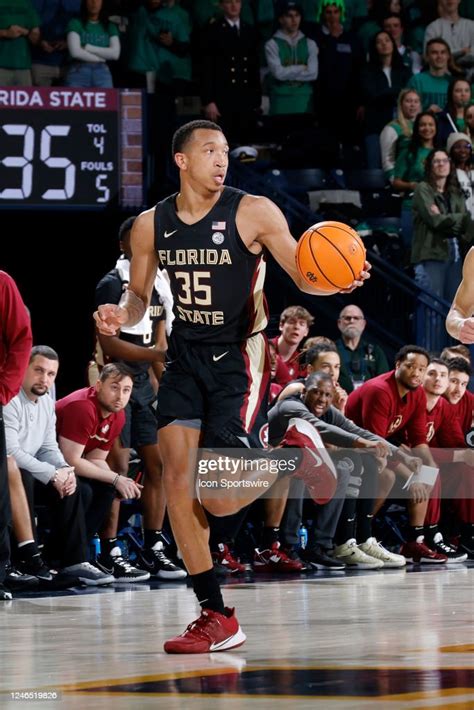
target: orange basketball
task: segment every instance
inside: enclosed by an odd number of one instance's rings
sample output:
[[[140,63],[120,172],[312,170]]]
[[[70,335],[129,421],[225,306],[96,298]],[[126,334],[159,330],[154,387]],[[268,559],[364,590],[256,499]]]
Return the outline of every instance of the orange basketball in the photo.
[[[296,257],[297,270],[308,284],[328,293],[335,293],[350,286],[354,280],[358,278],[363,268],[366,257],[366,251],[363,243],[357,232],[349,226],[343,223],[332,221],[325,221],[313,225],[304,232],[297,244]]]

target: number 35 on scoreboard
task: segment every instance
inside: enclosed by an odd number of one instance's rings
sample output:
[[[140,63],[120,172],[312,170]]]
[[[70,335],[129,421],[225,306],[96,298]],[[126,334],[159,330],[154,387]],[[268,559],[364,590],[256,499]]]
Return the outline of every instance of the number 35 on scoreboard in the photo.
[[[142,207],[144,203],[145,185],[143,150],[143,96],[139,90],[77,89],[64,87],[51,89],[41,88],[0,88],[0,206],[23,208],[53,207],[100,208],[112,204],[124,207]]]

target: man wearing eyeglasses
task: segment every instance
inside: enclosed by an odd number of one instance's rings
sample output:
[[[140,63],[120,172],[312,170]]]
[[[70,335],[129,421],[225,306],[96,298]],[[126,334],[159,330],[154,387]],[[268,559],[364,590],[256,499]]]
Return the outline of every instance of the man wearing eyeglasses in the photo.
[[[384,373],[389,370],[387,359],[385,354],[381,347],[362,337],[366,326],[366,322],[363,311],[357,305],[349,305],[344,307],[339,316],[337,324],[342,337],[335,342],[341,358],[341,369],[339,379],[340,386],[348,392],[351,392],[367,380]]]

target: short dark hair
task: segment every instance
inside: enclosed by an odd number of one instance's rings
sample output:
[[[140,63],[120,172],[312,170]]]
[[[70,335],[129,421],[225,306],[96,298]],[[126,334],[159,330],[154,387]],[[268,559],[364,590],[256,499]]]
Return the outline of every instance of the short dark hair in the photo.
[[[443,37],[437,37],[430,39],[427,43],[425,49],[426,54],[429,48],[429,47],[433,45],[434,44],[443,44],[448,51],[448,53],[451,57],[451,50],[450,46],[447,41],[442,38]]]
[[[99,381],[103,382],[110,378],[115,378],[120,381],[126,377],[130,377],[133,382],[133,372],[128,366],[120,362],[115,363],[108,363],[103,367],[99,376]]]
[[[446,364],[450,373],[455,370],[466,374],[470,377],[472,373],[472,369],[470,365],[465,358],[461,357],[457,357],[447,360]]]
[[[40,356],[50,360],[59,361],[59,357],[57,352],[49,346],[43,345],[37,345],[32,348],[30,355],[29,364],[33,361],[35,357]]]
[[[124,235],[128,232],[130,232],[137,217],[134,216],[129,217],[121,223],[118,233],[119,241],[123,241]]]
[[[309,374],[306,378],[304,384],[306,392],[316,386],[320,382],[328,382],[332,385],[334,384],[332,378],[327,372],[318,371]]]
[[[172,143],[172,153],[173,157],[177,153],[183,152],[184,148],[191,138],[193,133],[197,130],[201,129],[218,131],[223,133],[221,126],[214,122],[200,119],[186,123],[176,130],[173,136]]]
[[[437,364],[447,367],[449,370],[448,363],[440,357],[432,357],[430,360],[430,365]]]
[[[429,365],[431,359],[430,355],[426,349],[420,346],[416,345],[410,345],[410,344],[402,347],[395,356],[395,362],[402,362],[407,359],[409,354],[420,354],[425,356]]]
[[[440,355],[441,359],[448,360],[458,356],[463,357],[470,363],[471,361],[471,354],[469,349],[466,345],[462,344],[458,344],[456,345],[448,346],[443,349]]]
[[[305,360],[306,364],[310,364],[319,357],[320,354],[324,352],[335,352],[339,354],[337,347],[333,344],[320,343],[314,346],[308,350],[305,354]]]

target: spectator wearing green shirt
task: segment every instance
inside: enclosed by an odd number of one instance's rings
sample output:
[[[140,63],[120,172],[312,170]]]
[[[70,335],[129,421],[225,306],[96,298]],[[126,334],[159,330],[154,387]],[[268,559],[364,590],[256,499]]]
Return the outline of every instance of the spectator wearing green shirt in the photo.
[[[416,117],[410,142],[407,148],[403,149],[396,160],[394,172],[393,187],[404,195],[401,214],[402,228],[402,237],[404,245],[408,250],[411,246],[413,229],[412,204],[412,194],[419,182],[423,180],[425,172],[425,160],[435,147],[437,139],[437,124],[435,116],[430,112],[422,112]]]
[[[281,1],[276,7],[280,28],[265,45],[266,58],[269,71],[268,78],[268,90],[270,102],[270,115],[288,116],[296,114],[311,114],[313,110],[313,86],[318,74],[318,49],[315,42],[304,35],[300,30],[302,15],[300,5],[296,2],[287,2]]]
[[[69,52],[73,61],[66,78],[65,85],[79,87],[113,88],[113,82],[110,70],[106,64],[107,60],[118,60],[120,53],[120,43],[117,26],[109,21],[102,0],[81,0],[80,18],[71,20],[67,28],[67,40]]]
[[[452,62],[451,51],[446,41],[440,38],[434,38],[427,43],[425,52],[425,56],[428,66],[428,70],[419,73],[411,77],[408,83],[408,87],[416,89],[422,98],[422,106],[424,111],[440,112],[445,105],[447,100],[447,94],[450,81],[450,74],[449,67]]]
[[[31,71],[31,61],[30,46],[38,44],[40,39],[40,19],[30,0],[0,0],[0,86],[31,86],[32,82]]]
[[[462,261],[458,239],[471,243],[474,237],[474,224],[466,207],[465,200],[458,183],[455,168],[445,150],[433,150],[426,160],[424,180],[416,187],[413,203],[414,223],[414,233],[411,259],[415,269],[415,281],[422,287],[428,289],[451,303],[462,276]]]
[[[380,135],[380,148],[382,160],[382,166],[389,181],[393,182],[395,163],[396,159],[404,147],[408,146],[413,130],[414,120],[421,110],[421,100],[417,92],[412,89],[403,89],[398,96],[397,105],[397,115],[395,119],[386,124]]]

